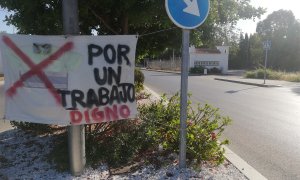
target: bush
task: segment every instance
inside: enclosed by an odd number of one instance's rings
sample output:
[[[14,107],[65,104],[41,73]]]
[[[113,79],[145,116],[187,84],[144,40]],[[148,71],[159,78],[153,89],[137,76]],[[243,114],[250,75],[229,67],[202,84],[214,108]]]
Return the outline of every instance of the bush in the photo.
[[[214,67],[210,69],[209,68],[208,73],[215,74],[220,74],[222,72],[221,69]]]
[[[103,162],[107,163],[109,167],[117,167],[121,165],[125,164],[132,160],[142,151],[148,148],[149,144],[145,135],[144,129],[141,127],[141,123],[137,120],[123,120],[119,121],[93,125],[94,127],[92,131],[87,131],[86,144],[86,152],[87,162],[92,165],[96,165]]]
[[[153,102],[147,105],[141,105],[138,109],[140,113],[139,119],[133,120],[124,120],[113,122],[108,122],[97,124],[85,125],[86,143],[86,153],[87,165],[96,166],[104,162],[110,167],[118,167],[132,161],[142,159],[148,158],[148,152],[153,152],[158,149],[159,145],[162,145],[165,154],[172,153],[178,153],[179,149],[180,104],[179,97],[178,94],[168,99],[164,95],[159,102]],[[189,101],[188,106],[187,137],[187,157],[190,161],[211,161],[219,164],[224,161],[224,149],[220,146],[228,143],[228,140],[218,142],[219,138],[227,125],[231,122],[230,118],[220,116],[218,110],[207,104],[203,106],[198,105],[197,109],[193,109]],[[54,141],[53,148],[49,156],[49,161],[54,163],[57,169],[63,171],[67,170],[69,167],[68,150],[67,135],[66,131],[60,131],[60,134],[56,134],[56,140]],[[18,123],[18,128],[32,132],[45,128],[43,131],[53,132],[54,127],[31,123]]]
[[[144,79],[145,79],[143,72],[139,69],[137,68],[135,68],[134,75],[134,80],[135,88],[136,92],[141,92],[139,91],[143,90]]]
[[[187,140],[187,158],[190,160],[196,160],[197,162],[204,161],[212,161],[218,164],[222,163],[224,160],[224,150],[220,145],[228,144],[228,140],[225,140],[218,144],[218,139],[221,135],[225,127],[231,122],[231,118],[220,116],[218,110],[207,104],[203,106],[198,105],[196,110],[192,109],[190,102],[188,106]],[[180,102],[178,94],[167,100],[165,95],[160,102],[153,103],[149,105],[144,105],[139,107],[140,117],[143,121],[146,134],[154,146],[162,145],[165,151],[178,153],[179,149],[179,138],[180,116]]]
[[[53,148],[50,152],[48,156],[48,161],[51,163],[53,163],[56,169],[57,170],[62,172],[65,171],[69,170],[70,166],[69,161],[68,139],[68,135],[67,131],[64,132],[55,136],[55,140],[52,141]]]
[[[152,157],[151,153],[158,150],[159,145],[162,145],[164,150],[161,154],[178,153],[179,149],[180,104],[179,96],[175,95],[168,100],[164,95],[161,101],[139,106],[140,120],[125,120],[113,122],[107,122],[98,124],[86,125],[86,151],[87,165],[96,166],[104,162],[110,167],[118,167],[132,161],[142,159],[150,162]],[[225,126],[229,124],[231,120],[227,117],[219,116],[218,109],[214,108],[209,105],[200,106],[195,110],[191,108],[191,103],[188,104],[187,141],[187,157],[190,161],[211,161],[219,164],[224,161],[224,151],[221,145],[229,142],[226,140],[218,142],[219,138],[224,130]],[[61,134],[56,141],[50,156],[52,160],[60,170],[68,170],[68,157],[64,155],[67,153],[67,138],[66,134]]]
[[[87,165],[90,166],[95,167],[102,163],[106,163],[111,168],[119,167],[131,161],[135,158],[142,152],[148,149],[151,144],[147,140],[144,130],[141,126],[140,121],[136,120],[122,120],[120,121],[112,122],[108,122],[97,124],[86,125],[85,132],[86,138],[85,144]],[[54,147],[51,152],[49,156],[49,161],[54,163],[56,167],[59,171],[64,171],[68,170],[69,166],[68,147],[68,138],[67,133],[63,133],[56,136],[56,140],[54,142]]]
[[[29,132],[35,134],[47,134],[52,133],[58,129],[60,129],[59,127],[45,124],[32,123],[28,122],[24,122],[10,121],[10,124],[14,127],[22,130],[26,132]]]
[[[194,67],[190,68],[190,73],[193,74],[203,74],[204,72],[204,67],[200,66],[196,67]]]
[[[256,78],[256,72],[254,71],[248,71],[245,73],[245,77],[248,78]]]

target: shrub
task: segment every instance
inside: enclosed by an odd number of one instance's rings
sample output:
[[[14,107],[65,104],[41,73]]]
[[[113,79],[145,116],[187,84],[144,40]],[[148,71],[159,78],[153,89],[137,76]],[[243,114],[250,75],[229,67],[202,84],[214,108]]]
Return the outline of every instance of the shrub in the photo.
[[[135,88],[136,92],[141,92],[139,91],[143,90],[144,79],[145,79],[143,72],[139,69],[137,68],[135,68],[134,75],[134,80]]]
[[[86,125],[85,131],[86,139],[85,144],[87,165],[94,167],[102,163],[106,163],[111,168],[118,167],[122,165],[126,164],[131,161],[139,155],[139,153],[149,148],[149,146],[152,144],[148,142],[143,128],[141,128],[141,123],[137,120],[120,120],[122,121],[110,122],[106,122],[98,124],[94,124]],[[54,142],[54,146],[49,156],[49,161],[55,164],[55,167],[60,171],[64,171],[68,170],[69,166],[68,147],[68,138],[67,133],[63,133],[56,136],[56,140]]]
[[[87,162],[92,165],[96,165],[102,162],[106,162],[109,167],[117,167],[121,165],[125,164],[132,160],[141,151],[147,149],[150,144],[147,141],[144,130],[138,120],[123,120],[115,122],[110,122],[93,125],[94,126],[92,131],[87,131],[86,140],[86,152]]]
[[[220,116],[218,110],[207,104],[203,106],[198,105],[196,110],[192,109],[190,102],[188,106],[187,140],[187,158],[191,160],[195,160],[198,162],[205,160],[213,161],[218,164],[222,163],[224,160],[224,149],[220,146],[229,142],[225,140],[218,144],[218,139],[221,135],[225,127],[231,122],[231,118]],[[180,115],[180,102],[178,94],[167,100],[165,96],[164,96],[161,101],[139,107],[140,117],[143,121],[146,133],[148,137],[153,144],[153,146],[158,146],[160,143],[166,151],[178,153],[179,148],[179,137]]]
[[[261,79],[263,79],[264,78],[265,70],[260,68],[261,69],[257,69],[256,72],[256,78]],[[266,78],[268,78],[268,74],[266,71]]]
[[[180,96],[176,95],[168,99],[164,95],[161,101],[139,106],[140,120],[125,120],[113,122],[107,122],[98,124],[86,125],[86,151],[87,165],[96,166],[101,163],[106,162],[109,167],[118,167],[136,159],[143,159],[151,161],[152,156],[149,158],[148,154],[158,149],[159,145],[162,145],[164,149],[163,154],[173,153],[178,153],[179,149],[180,104],[179,97]],[[211,161],[219,164],[224,161],[224,151],[221,145],[228,143],[227,139],[218,143],[218,140],[224,130],[225,126],[229,124],[231,120],[227,117],[219,116],[218,109],[214,108],[207,104],[194,110],[189,102],[188,107],[187,138],[187,157],[189,160],[204,161]],[[67,154],[67,138],[66,134],[61,134],[56,141],[50,156],[52,160],[60,170],[68,170],[68,157],[60,154]]]
[[[69,161],[68,139],[68,135],[67,131],[64,132],[55,136],[55,140],[52,141],[53,148],[50,152],[47,159],[48,159],[49,162],[54,164],[55,168],[59,171],[66,171],[68,170],[70,166]]]
[[[45,124],[32,123],[28,122],[24,122],[10,121],[10,124],[14,127],[22,130],[28,132],[35,134],[45,134],[52,133],[58,129],[60,129],[59,127]]]
[[[254,71],[248,71],[245,73],[245,77],[248,78],[256,78],[256,72]]]
[[[216,74],[220,74],[222,72],[221,69],[214,67],[210,69],[209,69],[208,73]]]
[[[204,67],[200,66],[196,67],[194,67],[190,68],[190,73],[193,74],[203,74],[204,72]]]

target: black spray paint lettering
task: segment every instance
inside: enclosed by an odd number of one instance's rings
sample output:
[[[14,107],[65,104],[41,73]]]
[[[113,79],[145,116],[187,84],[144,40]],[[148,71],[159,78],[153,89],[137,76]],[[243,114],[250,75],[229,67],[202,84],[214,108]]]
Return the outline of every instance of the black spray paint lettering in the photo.
[[[131,65],[130,61],[128,57],[128,53],[130,52],[130,48],[128,45],[124,45],[120,44],[116,47],[110,44],[106,45],[104,48],[98,45],[93,44],[89,44],[88,47],[88,63],[89,65],[93,65],[94,59],[96,59],[100,56],[103,55],[105,61],[110,64],[115,64],[117,61],[118,65],[121,65],[123,61],[126,61],[126,65],[131,66]]]
[[[100,87],[98,90],[90,89],[85,93],[84,92],[80,90],[76,90],[76,89],[71,91],[67,90],[57,90],[58,94],[61,94],[62,104],[65,108],[70,106],[67,102],[67,96],[70,96],[71,100],[71,109],[76,109],[78,105],[85,108],[100,107],[100,106],[111,105],[115,103],[119,103],[118,104],[122,103],[131,102],[131,103],[135,101],[135,94],[134,85],[129,83],[120,83],[122,84],[112,86],[111,90],[108,89],[104,87]]]
[[[103,67],[101,73],[100,70],[98,68],[94,68],[94,77],[97,84],[101,86],[106,84],[111,85],[113,84],[113,79],[118,86],[120,83],[122,71],[122,67],[118,65],[117,72],[111,67]]]

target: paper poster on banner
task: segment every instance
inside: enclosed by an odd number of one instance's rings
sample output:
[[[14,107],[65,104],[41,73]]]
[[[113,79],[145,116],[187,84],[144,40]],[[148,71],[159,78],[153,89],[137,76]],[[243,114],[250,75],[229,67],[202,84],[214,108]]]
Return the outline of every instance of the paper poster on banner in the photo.
[[[43,36],[21,35],[13,35],[1,34],[0,47],[1,58],[3,62],[3,68],[5,79],[5,118],[11,120],[40,123],[48,124],[69,125],[88,124],[119,120],[124,119],[135,118],[137,113],[135,98],[134,82],[135,53],[137,40],[137,36],[72,36],[68,37],[60,36]]]

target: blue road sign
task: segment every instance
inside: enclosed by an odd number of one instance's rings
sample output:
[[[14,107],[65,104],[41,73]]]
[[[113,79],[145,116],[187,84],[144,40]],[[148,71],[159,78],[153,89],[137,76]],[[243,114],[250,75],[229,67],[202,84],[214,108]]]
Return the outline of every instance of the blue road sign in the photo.
[[[173,22],[176,25],[181,28],[186,29],[192,29],[196,28],[202,24],[205,20],[207,17],[209,13],[209,9],[210,5],[209,0],[166,0],[165,3],[166,9],[169,17]]]

